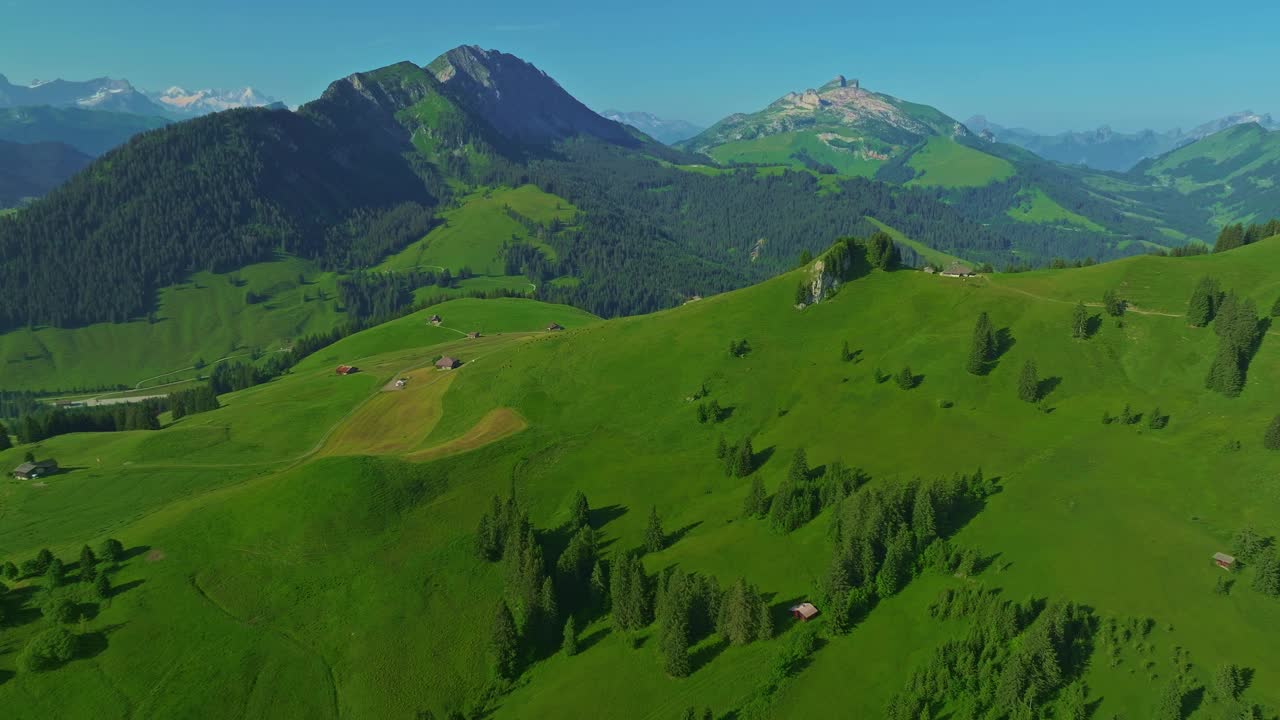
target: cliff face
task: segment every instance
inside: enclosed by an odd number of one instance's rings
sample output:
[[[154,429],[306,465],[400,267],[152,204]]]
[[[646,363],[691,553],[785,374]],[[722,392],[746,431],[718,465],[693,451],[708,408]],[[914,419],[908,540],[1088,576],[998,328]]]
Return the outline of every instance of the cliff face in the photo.
[[[808,304],[815,304],[829,298],[837,290],[849,271],[849,256],[847,252],[838,252],[830,251],[814,261],[809,272],[809,287]]]

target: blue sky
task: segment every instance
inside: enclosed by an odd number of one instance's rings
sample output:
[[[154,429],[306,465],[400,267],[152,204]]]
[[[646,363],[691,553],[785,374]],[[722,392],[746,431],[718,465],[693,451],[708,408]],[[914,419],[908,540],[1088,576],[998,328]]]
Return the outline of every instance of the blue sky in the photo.
[[[475,44],[514,53],[541,67],[592,108],[639,109],[707,124],[731,112],[756,110],[787,91],[817,86],[838,73],[861,79],[865,87],[934,106],[962,120],[978,112],[997,122],[1049,131],[1091,128],[1107,122],[1117,129],[1187,127],[1242,108],[1280,115],[1275,29],[1280,26],[1280,4],[1246,3],[1079,1],[1068,3],[932,0],[826,3],[653,1],[619,7],[597,3],[496,0],[429,1],[229,0],[196,3],[179,0],[0,0],[0,71],[15,82],[52,78],[124,77],[145,89],[251,85],[294,104],[316,97],[333,78],[406,59],[423,64],[454,45]]]

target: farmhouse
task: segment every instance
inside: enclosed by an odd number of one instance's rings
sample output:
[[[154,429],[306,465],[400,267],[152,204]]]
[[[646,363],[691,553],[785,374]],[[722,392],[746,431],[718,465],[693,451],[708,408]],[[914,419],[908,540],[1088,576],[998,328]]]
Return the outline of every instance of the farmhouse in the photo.
[[[446,356],[439,359],[435,364],[437,368],[450,370],[455,369],[461,365],[460,361],[454,358]]]
[[[564,330],[564,327],[554,321],[547,326],[546,330],[550,332],[551,331],[559,331]]]
[[[922,270],[926,273],[931,275],[937,273],[937,268],[930,264],[923,266]]]
[[[975,274],[972,268],[962,263],[954,262],[939,273],[945,277],[973,277]]]
[[[818,609],[811,603],[805,602],[789,608],[791,615],[795,618],[806,622],[818,614]]]
[[[58,470],[58,465],[56,461],[51,459],[33,462],[25,462],[15,468],[12,473],[15,478],[27,480],[34,479],[56,473]]]
[[[348,365],[343,364],[337,367],[335,371],[337,375],[349,375],[358,372],[358,368],[356,366]]]
[[[469,339],[476,339],[481,337],[481,333],[478,331],[474,331],[467,333],[466,337]]]
[[[429,321],[432,325],[439,326],[442,322],[441,316],[437,314],[433,314],[429,319]]]
[[[1234,557],[1221,552],[1218,552],[1213,555],[1213,560],[1217,566],[1227,570],[1233,569],[1236,561]]]

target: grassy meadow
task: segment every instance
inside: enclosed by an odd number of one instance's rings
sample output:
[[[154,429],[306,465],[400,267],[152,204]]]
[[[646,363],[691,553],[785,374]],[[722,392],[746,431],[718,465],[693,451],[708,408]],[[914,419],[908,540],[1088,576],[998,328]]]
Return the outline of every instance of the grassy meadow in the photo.
[[[947,137],[935,136],[930,138],[923,148],[912,154],[907,163],[918,175],[907,185],[953,187],[977,187],[1012,177],[1016,172],[1014,166],[1006,160],[963,145]]]
[[[730,718],[760,687],[777,651],[795,632],[785,608],[813,595],[830,559],[829,512],[784,536],[741,514],[750,479],[727,478],[713,452],[718,438],[753,436],[767,490],[778,487],[797,448],[817,467],[838,461],[864,469],[873,484],[983,470],[1001,488],[954,539],[982,550],[990,562],[974,579],[926,572],[843,635],[832,635],[773,699],[771,718],[882,717],[886,701],[941,642],[961,635],[966,622],[935,620],[927,608],[942,589],[980,584],[1009,596],[1073,600],[1104,618],[1151,618],[1155,627],[1139,647],[1125,645],[1113,667],[1097,651],[1086,672],[1095,717],[1151,718],[1175,648],[1185,649],[1199,683],[1228,661],[1254,670],[1246,699],[1280,708],[1280,650],[1268,633],[1280,620],[1280,602],[1253,591],[1246,568],[1227,596],[1213,592],[1220,571],[1208,561],[1246,523],[1266,534],[1280,532],[1280,454],[1262,449],[1262,431],[1279,410],[1268,379],[1280,376],[1275,330],[1263,338],[1241,397],[1228,399],[1202,389],[1217,337],[1180,317],[1195,281],[1207,273],[1268,309],[1280,294],[1280,238],[1224,254],[1189,258],[1140,257],[1086,268],[958,280],[909,271],[873,272],[845,284],[832,299],[797,312],[792,303],[800,272],[653,315],[600,321],[576,310],[518,299],[453,301],[343,339],[270,383],[222,397],[223,407],[151,432],[70,435],[0,453],[0,463],[16,464],[28,449],[71,469],[42,483],[0,479],[0,560],[23,561],[47,546],[70,563],[83,545],[116,536],[129,550],[109,599],[95,604],[77,632],[92,640],[70,663],[41,674],[18,668],[17,657],[30,635],[52,622],[16,605],[32,597],[39,578],[10,583],[7,623],[0,632],[0,703],[12,717],[403,717],[485,707],[486,717],[676,718],[691,704]],[[607,557],[641,544],[651,507],[675,541],[642,559],[649,573],[672,567],[714,575],[725,586],[741,575],[765,592],[779,630],[777,639],[729,648],[714,637],[692,648],[692,675],[676,680],[662,672],[653,628],[637,633],[638,648],[606,618],[583,619],[577,656],[555,655],[527,665],[509,693],[489,697],[486,646],[493,606],[503,591],[503,567],[475,557],[475,530],[492,497],[515,490],[535,525],[557,538],[575,491],[586,493]],[[964,370],[974,320],[984,310],[1006,339],[994,370],[978,378]],[[1100,423],[1127,403],[1143,414],[1157,407],[1171,419],[1165,429]],[[1025,360],[1036,360],[1047,393],[1039,406],[1017,398],[1018,373]],[[702,386],[728,411],[722,422],[699,425],[690,396]],[[1071,309],[1081,299],[1099,316],[1088,339],[1071,338]],[[1109,288],[1133,304],[1120,324],[1096,307]],[[874,376],[909,366],[921,382],[909,391]],[[1210,693],[1189,717],[1216,718],[1223,708]],[[457,371],[432,369],[440,354],[464,360]],[[734,339],[749,340],[751,352],[737,358],[725,350]],[[358,363],[362,372],[338,378],[336,362]],[[409,378],[404,390],[384,389],[397,377]]]

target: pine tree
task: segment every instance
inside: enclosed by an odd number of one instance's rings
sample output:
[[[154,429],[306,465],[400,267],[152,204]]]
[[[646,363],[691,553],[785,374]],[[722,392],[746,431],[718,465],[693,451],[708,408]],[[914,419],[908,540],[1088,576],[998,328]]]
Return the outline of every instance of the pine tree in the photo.
[[[1126,404],[1123,408],[1119,420],[1121,424],[1128,425],[1133,424],[1135,417],[1129,404]]]
[[[729,448],[723,435],[721,435],[718,440],[716,450],[716,458],[722,460],[727,457]]]
[[[651,507],[651,511],[649,515],[644,540],[644,545],[647,552],[654,553],[663,550],[666,546],[667,539],[655,507]]]
[[[736,475],[739,477],[745,477],[751,474],[755,469],[755,455],[752,444],[752,440],[749,435],[743,441],[738,450],[738,458],[736,466]]]
[[[79,577],[82,582],[92,582],[96,576],[96,567],[97,559],[90,547],[86,544],[82,549],[79,562]]]
[[[1213,253],[1223,252],[1243,246],[1245,244],[1244,239],[1245,230],[1242,224],[1237,223],[1233,225],[1229,224],[1224,226],[1221,230],[1214,247]]]
[[[562,650],[568,656],[574,656],[578,653],[575,620],[572,614],[567,618],[563,630]]]
[[[1036,363],[1032,360],[1027,360],[1024,364],[1019,377],[1018,395],[1021,400],[1030,403],[1036,402],[1039,398],[1040,394],[1039,385],[1040,381],[1038,377]]]
[[[544,577],[539,595],[539,611],[541,615],[545,636],[549,639],[553,638],[556,631],[560,626],[559,619],[559,610],[553,582],[550,577]]]
[[[1220,341],[1219,350],[1210,368],[1209,374],[1206,378],[1206,387],[1229,397],[1236,397],[1242,392],[1244,384],[1244,378],[1241,368],[1239,352],[1229,342]]]
[[[887,547],[884,560],[879,572],[876,576],[876,590],[879,597],[886,598],[901,590],[909,578],[911,570],[913,541],[909,533],[904,526],[897,533]]]
[[[1083,302],[1078,302],[1073,310],[1072,323],[1072,337],[1076,339],[1085,339],[1088,335],[1088,315],[1087,310]]]
[[[709,415],[707,405],[704,403],[699,403],[696,408],[697,419],[700,424],[704,424],[707,422]]]
[[[1184,695],[1181,676],[1174,676],[1169,681],[1161,695],[1160,702],[1155,715],[1155,720],[1182,720]]]
[[[49,564],[45,574],[46,584],[46,588],[54,588],[59,587],[64,584],[65,578],[65,565],[61,559],[54,558]]]
[[[97,576],[94,587],[96,596],[100,599],[106,599],[110,597],[113,590],[110,581],[106,572],[100,572]]]
[[[490,651],[493,663],[494,673],[498,678],[508,680],[514,679],[516,672],[518,641],[514,619],[506,602],[500,600],[496,608],[490,638]]]
[[[1273,549],[1261,555],[1256,562],[1255,575],[1253,586],[1256,591],[1273,597],[1280,596],[1280,560]]]
[[[1103,302],[1104,308],[1108,315],[1115,317],[1119,317],[1123,315],[1125,310],[1125,302],[1118,295],[1114,289],[1107,289],[1103,295]]]
[[[106,563],[113,565],[122,559],[124,549],[122,543],[118,540],[112,538],[104,541],[100,547],[98,553],[99,558]]]
[[[1204,276],[1198,283],[1193,292],[1189,301],[1187,314],[1188,322],[1195,327],[1205,327],[1213,320],[1216,310],[1219,294],[1217,282],[1209,276]]]
[[[1238,700],[1245,686],[1244,675],[1240,667],[1229,663],[1220,667],[1215,676],[1215,689],[1220,699],[1224,700]]]
[[[681,678],[690,675],[688,624],[681,611],[677,616],[669,618],[663,629],[661,641],[661,649],[664,670],[673,677]]]
[[[761,478],[756,475],[752,480],[748,493],[744,501],[743,514],[746,517],[758,517],[764,514],[767,504],[767,495]]]
[[[794,300],[796,305],[801,305],[808,304],[810,297],[810,285],[806,282],[801,282],[797,287]]]
[[[590,523],[589,514],[590,510],[587,498],[580,490],[575,493],[571,510],[571,528],[576,529],[588,526]]]
[[[589,582],[589,597],[590,607],[595,610],[603,611],[608,609],[607,605],[609,597],[609,588],[606,582],[604,570],[602,565],[599,561],[595,561]]]
[[[1272,306],[1269,314],[1273,317],[1280,317],[1280,298],[1277,299]]]
[[[912,389],[915,385],[915,376],[909,366],[905,366],[895,377],[895,383],[902,389],[907,390]]]
[[[6,450],[12,448],[13,446],[7,427],[2,423],[0,423],[0,451]]]
[[[1277,415],[1272,421],[1265,432],[1263,442],[1265,449],[1276,450],[1280,450],[1280,415]]]
[[[995,359],[996,345],[992,328],[989,317],[985,311],[978,316],[973,333],[970,352],[966,366],[968,372],[975,375],[983,375],[989,370],[990,362]]]

